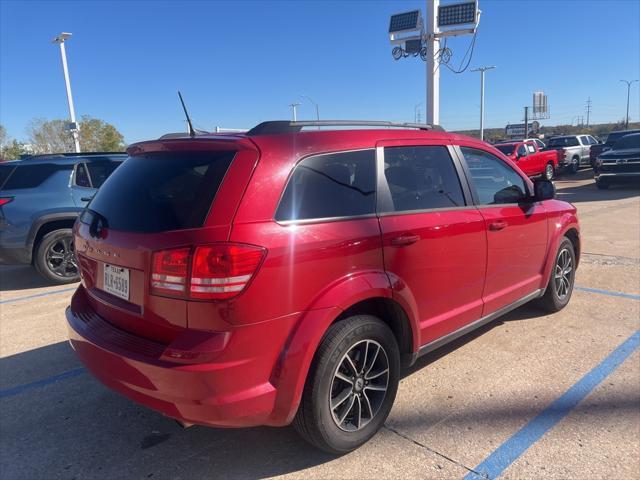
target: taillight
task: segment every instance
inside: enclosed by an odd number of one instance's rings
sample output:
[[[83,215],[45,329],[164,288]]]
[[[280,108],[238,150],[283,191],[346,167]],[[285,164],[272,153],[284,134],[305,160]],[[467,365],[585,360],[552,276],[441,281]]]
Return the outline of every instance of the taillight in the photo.
[[[14,197],[0,197],[0,207],[5,205],[12,201]]]
[[[184,248],[155,252],[152,258],[151,285],[151,292],[158,294],[193,298],[198,299],[228,299],[237,295],[245,288],[258,268],[266,252],[264,248],[250,245],[226,243],[221,243],[188,248]]]
[[[177,249],[155,252],[152,257],[151,284],[151,289],[152,293],[176,295],[184,295],[186,291],[187,285],[188,269],[190,257],[190,248],[180,248]]]

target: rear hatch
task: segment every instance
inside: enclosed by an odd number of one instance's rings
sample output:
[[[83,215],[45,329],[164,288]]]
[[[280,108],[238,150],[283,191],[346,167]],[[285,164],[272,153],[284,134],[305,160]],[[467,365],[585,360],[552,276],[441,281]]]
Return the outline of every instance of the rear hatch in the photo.
[[[188,327],[187,301],[180,291],[180,283],[172,283],[172,276],[166,276],[162,294],[152,287],[153,262],[157,260],[159,252],[189,251],[194,245],[227,241],[235,210],[259,155],[250,142],[238,137],[222,139],[186,139],[151,142],[135,145],[129,149],[130,157],[104,183],[76,224],[76,251],[89,303],[99,316],[120,329],[164,343],[169,343]],[[163,259],[170,262],[173,257],[165,255]]]

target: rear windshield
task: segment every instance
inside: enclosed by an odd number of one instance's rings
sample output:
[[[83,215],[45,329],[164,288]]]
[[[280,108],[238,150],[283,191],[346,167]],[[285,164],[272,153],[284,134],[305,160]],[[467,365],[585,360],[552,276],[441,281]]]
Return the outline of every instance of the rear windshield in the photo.
[[[563,147],[578,146],[579,144],[577,137],[560,137],[554,138],[549,140],[548,147]]]
[[[515,148],[515,144],[506,144],[502,145],[495,145],[495,149],[496,148],[500,151],[506,155],[511,155],[513,152]]]
[[[151,153],[129,158],[106,180],[91,202],[89,208],[104,217],[108,228],[125,231],[148,233],[201,227],[203,225],[214,197],[235,155],[233,151],[209,152],[173,152]]]

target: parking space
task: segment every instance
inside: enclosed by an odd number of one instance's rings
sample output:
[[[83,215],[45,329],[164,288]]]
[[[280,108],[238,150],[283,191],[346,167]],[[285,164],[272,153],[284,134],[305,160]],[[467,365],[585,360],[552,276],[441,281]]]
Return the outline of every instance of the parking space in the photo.
[[[64,310],[72,294],[73,286],[46,287],[31,269],[4,266],[0,272],[0,471],[3,478],[257,478],[483,478],[633,478],[640,463],[640,354],[638,349],[640,322],[640,188],[597,190],[588,171],[558,179],[559,197],[577,205],[582,226],[583,248],[574,295],[566,310],[547,316],[530,304],[422,359],[404,375],[387,426],[369,443],[353,453],[337,458],[319,452],[300,440],[292,429],[265,428],[229,430],[194,427],[184,430],[169,419],[130,402],[102,386],[81,367],[67,343]]]

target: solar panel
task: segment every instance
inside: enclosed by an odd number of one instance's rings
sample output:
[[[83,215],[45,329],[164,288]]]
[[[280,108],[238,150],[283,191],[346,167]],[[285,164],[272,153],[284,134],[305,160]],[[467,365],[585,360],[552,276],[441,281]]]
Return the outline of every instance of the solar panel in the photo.
[[[390,19],[389,33],[399,32],[409,30],[415,30],[419,29],[420,11],[418,10],[392,15]]]
[[[475,23],[476,21],[476,2],[470,2],[468,3],[461,3],[443,6],[439,6],[438,11],[438,27],[464,24]]]

